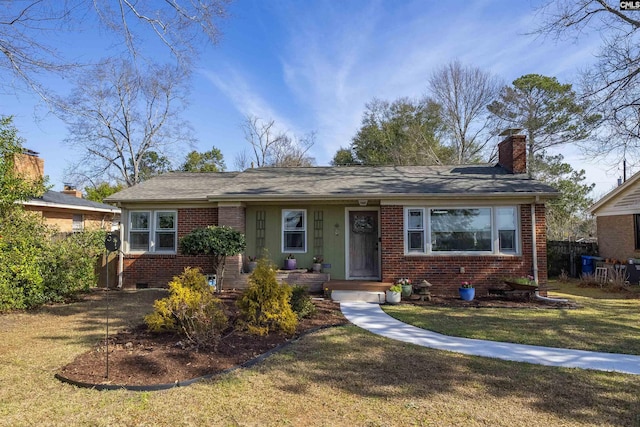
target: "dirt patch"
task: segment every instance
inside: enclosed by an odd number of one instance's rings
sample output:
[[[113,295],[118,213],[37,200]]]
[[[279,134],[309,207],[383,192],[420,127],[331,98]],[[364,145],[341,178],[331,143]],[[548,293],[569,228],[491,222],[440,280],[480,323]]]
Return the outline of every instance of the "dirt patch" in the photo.
[[[314,300],[317,310],[313,317],[301,320],[294,336],[272,334],[262,337],[231,330],[227,331],[216,350],[196,350],[185,345],[184,340],[174,334],[156,334],[148,332],[144,323],[110,336],[108,346],[109,372],[106,378],[106,348],[104,340],[96,345],[91,351],[80,355],[71,363],[61,369],[60,375],[73,381],[96,384],[139,385],[167,384],[213,374],[241,365],[274,348],[318,328],[348,323],[340,311],[339,304],[326,300]],[[235,302],[239,294],[235,292],[224,292],[221,297],[231,321],[237,316]]]

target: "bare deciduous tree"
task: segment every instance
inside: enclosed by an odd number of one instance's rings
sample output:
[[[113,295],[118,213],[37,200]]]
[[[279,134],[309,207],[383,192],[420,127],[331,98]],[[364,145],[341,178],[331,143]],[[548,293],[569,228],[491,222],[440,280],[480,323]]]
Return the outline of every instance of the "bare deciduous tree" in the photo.
[[[191,127],[181,116],[186,104],[185,73],[181,68],[169,66],[150,66],[145,70],[135,69],[131,62],[113,60],[86,73],[78,80],[77,87],[68,98],[57,102],[59,115],[68,125],[69,137],[64,141],[84,154],[75,169],[78,176],[95,177],[108,176],[129,186],[136,185],[143,177],[143,168],[150,155],[171,157],[172,152],[193,142]]]
[[[615,153],[621,156],[632,152],[636,157],[640,156],[640,128],[639,124],[640,92],[640,16],[637,11],[621,9],[620,1],[592,0],[556,0],[545,4],[539,11],[545,19],[535,33],[559,39],[564,38],[578,39],[591,32],[599,35],[602,40],[596,63],[583,72],[581,90],[584,96],[589,98],[594,109],[602,118],[603,123],[598,144],[585,145],[587,151],[597,155]]]
[[[249,144],[252,155],[244,151],[238,154],[235,159],[235,166],[241,170],[250,166],[263,167],[269,166],[274,167],[293,167],[312,166],[314,159],[306,155],[315,142],[315,131],[302,137],[292,136],[278,129],[274,120],[266,121],[256,116],[248,115],[242,124],[245,139]]]
[[[75,35],[100,26],[106,36],[115,36],[130,54],[133,59],[141,55],[141,46],[152,37],[159,39],[182,64],[188,64],[195,55],[198,46],[205,39],[215,44],[219,38],[218,20],[226,16],[226,7],[230,0],[208,0],[179,2],[175,0],[156,1],[152,0],[114,0],[110,1],[66,0],[47,1],[43,0],[15,0],[2,2],[0,10],[0,70],[4,76],[0,81],[0,87],[5,91],[23,84],[45,97],[45,91],[40,81],[39,74],[50,72],[65,72],[82,64],[62,53],[52,34],[70,33]]]
[[[489,131],[490,116],[487,107],[498,95],[503,85],[501,80],[476,67],[464,66],[457,60],[438,68],[429,78],[429,92],[433,99],[442,106],[442,119],[445,130],[445,134],[449,137],[451,146],[455,147],[457,164],[462,164],[479,160],[488,143],[493,135]]]

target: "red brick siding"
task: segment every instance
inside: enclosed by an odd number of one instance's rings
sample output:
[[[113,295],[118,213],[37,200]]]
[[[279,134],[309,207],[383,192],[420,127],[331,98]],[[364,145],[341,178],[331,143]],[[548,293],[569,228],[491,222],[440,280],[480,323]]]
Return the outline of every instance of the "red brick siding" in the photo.
[[[634,217],[631,213],[627,215],[603,216],[597,216],[598,243],[599,255],[605,258],[612,258],[623,261],[629,258],[636,258],[640,257],[640,251],[635,249],[635,234]]]
[[[434,285],[433,291],[450,294],[457,293],[457,289],[462,281],[470,281],[478,288],[477,292],[481,292],[498,283],[500,278],[507,276],[525,276],[533,274],[532,266],[531,205],[521,205],[521,226],[522,254],[518,256],[476,256],[446,255],[410,256],[404,255],[403,206],[381,206],[381,226],[382,282],[391,282],[405,276],[416,282],[426,279]],[[547,283],[546,262],[546,238],[545,209],[544,205],[536,205],[537,243],[539,271],[539,281],[542,285]],[[461,266],[466,273],[460,273]]]
[[[224,225],[229,226],[246,235],[246,208],[243,206],[219,206],[219,225]],[[224,278],[228,286],[230,285],[238,279],[242,270],[242,255],[236,255],[238,256],[227,257],[226,261]]]
[[[210,256],[187,256],[179,254],[174,255],[146,254],[139,255],[131,254],[124,256],[123,273],[123,287],[128,288],[134,288],[138,284],[145,284],[151,287],[166,287],[173,277],[182,273],[185,267],[199,267],[205,273],[213,273],[213,262]],[[178,213],[178,240],[194,229],[205,227],[209,225],[218,225],[218,208],[179,208]]]

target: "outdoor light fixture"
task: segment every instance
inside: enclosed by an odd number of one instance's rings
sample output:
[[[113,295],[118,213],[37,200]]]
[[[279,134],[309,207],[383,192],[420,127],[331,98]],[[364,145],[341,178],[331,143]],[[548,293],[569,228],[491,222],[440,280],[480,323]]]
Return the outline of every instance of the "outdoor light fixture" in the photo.
[[[359,206],[363,206],[361,207],[367,206],[368,200],[358,200]]]

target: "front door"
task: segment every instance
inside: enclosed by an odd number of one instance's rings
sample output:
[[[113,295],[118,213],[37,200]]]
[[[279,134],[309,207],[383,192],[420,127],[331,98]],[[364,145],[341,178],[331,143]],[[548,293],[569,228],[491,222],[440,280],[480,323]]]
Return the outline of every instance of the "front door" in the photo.
[[[353,279],[379,279],[378,226],[378,210],[354,210],[349,212],[348,219],[349,235],[349,257],[348,278]]]

